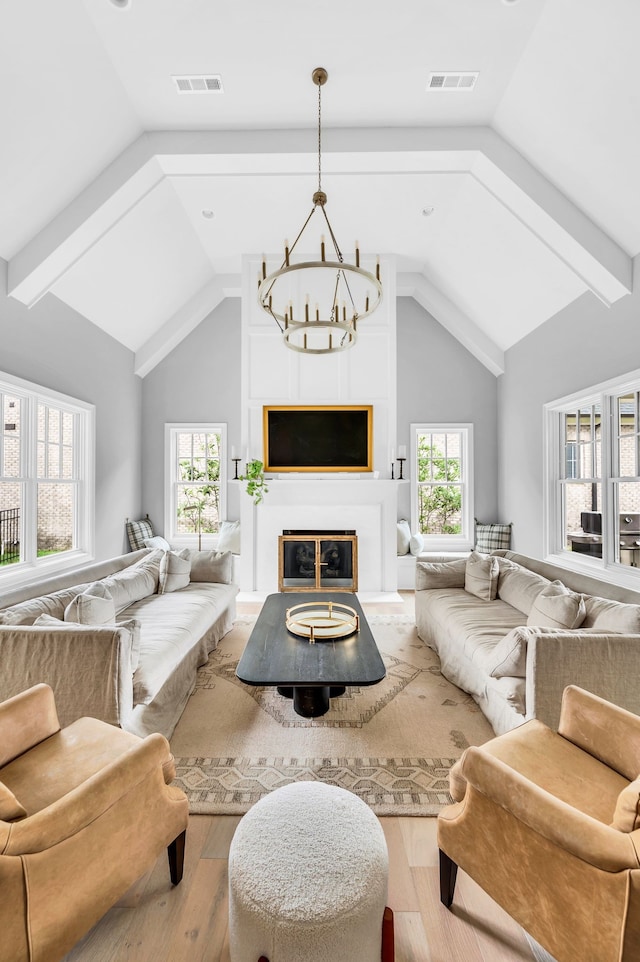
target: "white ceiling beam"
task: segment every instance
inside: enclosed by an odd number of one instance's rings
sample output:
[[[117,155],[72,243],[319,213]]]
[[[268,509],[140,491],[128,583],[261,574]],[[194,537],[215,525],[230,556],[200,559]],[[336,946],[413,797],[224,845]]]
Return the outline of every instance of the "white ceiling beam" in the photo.
[[[158,364],[188,335],[227,297],[239,297],[241,293],[241,275],[228,275],[218,275],[202,288],[155,333],[135,354],[134,367],[135,374],[143,378]]]
[[[29,307],[33,306],[83,255],[164,180],[165,174],[150,148],[147,136],[143,134],[110,165],[28,244],[9,261],[8,293]]]
[[[406,272],[397,274],[397,296],[411,296],[496,377],[503,374],[505,369],[504,352],[463,312],[431,282],[420,272]]]

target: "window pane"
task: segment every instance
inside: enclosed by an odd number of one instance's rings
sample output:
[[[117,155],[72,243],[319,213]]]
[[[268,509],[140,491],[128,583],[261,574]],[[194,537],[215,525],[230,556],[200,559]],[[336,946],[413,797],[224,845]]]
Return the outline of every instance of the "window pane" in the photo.
[[[616,532],[617,558],[622,564],[640,566],[640,482],[616,484],[618,511],[616,518],[617,527]]]
[[[601,483],[568,483],[563,486],[564,500],[564,546],[569,550],[602,556],[601,522]]]
[[[567,413],[564,418],[565,436],[566,441],[577,441],[577,418],[575,413]]]
[[[636,439],[635,435],[620,437],[618,446],[619,454],[619,465],[618,469],[620,477],[632,477],[637,475],[636,456]]]
[[[190,485],[179,484],[177,492],[177,509],[176,534],[197,533],[199,529],[201,533],[215,533],[219,531],[219,485]]]
[[[62,477],[66,479],[73,479],[73,450],[70,446],[66,445],[62,449]]]
[[[52,444],[48,444],[47,448],[48,450],[48,459],[46,477],[51,478],[57,478],[60,476],[59,463],[59,449],[58,445]]]
[[[0,567],[20,561],[20,532],[21,510],[21,485],[13,483],[0,483]]]
[[[61,426],[60,411],[53,408],[48,408],[48,440],[53,443],[58,443],[60,439],[60,428]]]
[[[75,490],[75,486],[68,484],[38,484],[37,545],[38,556],[69,550],[73,547],[73,529]]]
[[[618,435],[633,433],[637,430],[636,425],[636,402],[635,404],[636,395],[632,393],[618,397]]]
[[[20,477],[20,441],[19,437],[6,437],[5,435],[3,457],[4,463],[2,473],[4,477],[15,478]]]
[[[420,532],[424,534],[461,534],[461,519],[462,493],[460,485],[448,485],[424,484],[419,486],[418,493],[418,511]]]

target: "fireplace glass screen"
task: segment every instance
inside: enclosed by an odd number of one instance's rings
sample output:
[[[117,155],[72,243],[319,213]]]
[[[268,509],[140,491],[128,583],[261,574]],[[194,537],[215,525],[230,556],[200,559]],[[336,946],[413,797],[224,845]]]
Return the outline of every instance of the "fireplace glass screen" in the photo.
[[[357,587],[357,540],[355,532],[288,532],[279,537],[279,590],[284,591],[326,590],[331,591],[355,591]]]

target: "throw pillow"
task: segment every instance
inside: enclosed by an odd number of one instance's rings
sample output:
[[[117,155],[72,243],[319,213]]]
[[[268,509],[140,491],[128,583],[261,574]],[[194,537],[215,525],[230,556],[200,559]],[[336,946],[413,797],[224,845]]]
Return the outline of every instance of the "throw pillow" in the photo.
[[[584,625],[604,632],[623,633],[640,633],[640,605],[629,604],[587,595],[585,598],[586,614]]]
[[[511,532],[512,524],[490,523],[479,522],[476,518],[476,551],[484,553],[489,553],[495,550],[504,549],[509,549],[511,542]]]
[[[640,828],[640,775],[620,792],[616,804],[613,820],[610,824],[612,828],[622,832],[629,833]]]
[[[226,521],[221,523],[217,546],[218,552],[228,551],[238,555],[241,553],[241,544],[240,521]]]
[[[99,581],[91,585],[83,592],[77,595],[64,610],[64,621],[87,625],[101,625],[115,622],[115,605],[111,592]]]
[[[577,628],[583,623],[586,613],[585,601],[583,595],[573,592],[559,581],[553,581],[540,593],[534,602],[527,620],[527,626],[540,626],[544,627],[573,629]]]
[[[464,587],[467,592],[482,600],[491,601],[496,599],[499,570],[497,558],[480,554],[476,551],[472,551],[465,563],[465,578]]]
[[[231,584],[233,577],[233,557],[231,551],[221,551],[217,550],[205,551],[191,550],[189,554],[191,566],[190,578],[191,582],[202,582],[226,584]]]
[[[131,551],[139,550],[145,547],[144,539],[149,539],[154,536],[153,527],[148,515],[148,513],[145,518],[137,521],[126,521],[126,530]]]
[[[466,559],[458,559],[450,562],[431,563],[418,561],[416,565],[416,581],[415,585],[416,591],[429,589],[448,588],[465,588]]]
[[[169,593],[185,587],[190,583],[191,562],[189,549],[184,549],[180,552],[166,551],[160,561],[158,594]]]
[[[424,549],[424,538],[420,532],[415,532],[411,537],[409,546],[409,550],[412,556],[416,556],[420,554]]]
[[[114,600],[116,613],[121,611],[144,598],[156,593],[158,586],[160,561],[164,553],[159,550],[155,550],[132,565],[106,578],[101,579],[112,595]]]
[[[156,536],[144,539],[144,546],[152,549],[171,550],[171,546],[169,542],[161,536]]]
[[[521,626],[512,629],[498,642],[483,662],[484,668],[491,677],[498,678],[505,676],[510,677],[526,677],[526,659],[528,639],[531,633],[531,629]]]
[[[551,583],[548,579],[532,571],[503,557],[498,557],[499,574],[498,583],[498,597],[525,615],[529,614],[535,600],[543,589]]]
[[[27,812],[18,800],[14,794],[4,783],[0,782],[0,820],[7,822],[19,820],[27,816]]]
[[[410,526],[406,520],[399,520],[397,523],[397,556],[405,556],[409,552],[411,537]]]

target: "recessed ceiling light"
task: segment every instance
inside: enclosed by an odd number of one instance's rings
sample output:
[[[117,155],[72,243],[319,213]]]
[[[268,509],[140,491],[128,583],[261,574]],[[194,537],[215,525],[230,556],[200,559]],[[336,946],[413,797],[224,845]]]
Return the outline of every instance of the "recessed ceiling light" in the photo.
[[[503,4],[508,5],[512,5],[519,2],[519,0],[502,0]]]
[[[422,209],[422,214],[424,217],[428,217],[432,215],[435,211],[435,207],[431,206],[429,206]]]
[[[206,219],[213,219],[214,217],[214,211],[210,209],[202,209],[201,214],[202,212],[202,217]]]
[[[109,0],[114,6],[122,9],[130,6],[131,0]]]

